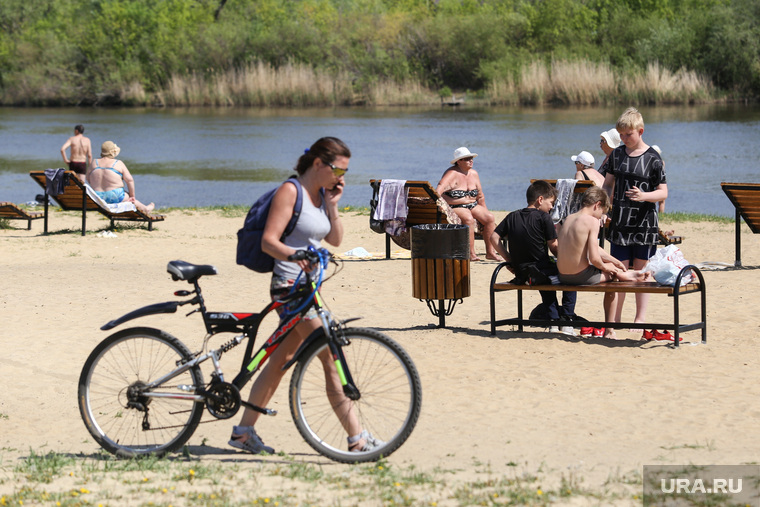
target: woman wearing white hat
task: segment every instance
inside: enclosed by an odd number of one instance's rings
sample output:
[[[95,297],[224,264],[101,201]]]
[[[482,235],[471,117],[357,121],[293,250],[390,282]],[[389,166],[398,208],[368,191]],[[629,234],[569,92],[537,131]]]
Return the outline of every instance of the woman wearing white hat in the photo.
[[[467,147],[460,147],[454,151],[454,155],[451,161],[452,166],[445,171],[437,187],[437,191],[459,217],[464,225],[469,226],[470,256],[471,260],[475,261],[480,260],[475,252],[474,243],[474,234],[478,221],[483,225],[483,238],[490,238],[496,226],[493,214],[487,209],[478,173],[473,168],[473,161],[478,155],[469,151]],[[503,260],[489,241],[485,241],[487,259],[501,261]]]

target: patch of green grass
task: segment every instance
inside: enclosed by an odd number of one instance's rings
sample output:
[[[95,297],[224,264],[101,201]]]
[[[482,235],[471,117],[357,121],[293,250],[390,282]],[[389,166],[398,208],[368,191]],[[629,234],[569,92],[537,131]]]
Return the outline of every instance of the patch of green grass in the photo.
[[[30,450],[30,455],[16,467],[16,472],[22,474],[25,478],[31,482],[35,482],[50,483],[55,478],[62,475],[64,468],[69,467],[75,463],[75,459],[67,455],[51,452],[44,455],[37,454],[34,450]]]
[[[11,229],[14,227],[11,227],[9,219],[0,219],[0,229]]]
[[[696,213],[678,212],[667,212],[659,215],[659,218],[666,223],[700,222],[711,222],[725,224],[730,224],[734,223],[735,219],[731,217],[726,217],[722,216]]]
[[[401,466],[384,459],[368,464],[326,466],[312,460],[298,460],[286,454],[259,461],[206,460],[199,456],[176,454],[161,458],[151,456],[129,459],[116,458],[104,452],[91,455],[76,455],[51,452],[42,455],[31,450],[14,470],[8,470],[0,484],[5,490],[0,493],[0,506],[37,504],[70,506],[101,505],[150,505],[166,507],[170,505],[238,507],[256,505],[269,507],[347,505],[494,505],[523,505],[536,506],[575,503],[601,505],[611,504],[623,498],[629,500],[640,492],[640,475],[635,473],[623,481],[618,475],[599,488],[584,488],[582,478],[572,474],[552,479],[542,473],[520,473],[512,466],[497,468],[473,458],[477,480],[457,480],[456,471],[418,469],[415,465]],[[100,485],[115,480],[126,488],[116,492]],[[329,497],[320,497],[325,487],[334,494]],[[260,480],[266,476],[276,477],[276,482]],[[241,497],[240,489],[244,487],[247,493]],[[548,481],[555,485],[550,488],[545,486]]]

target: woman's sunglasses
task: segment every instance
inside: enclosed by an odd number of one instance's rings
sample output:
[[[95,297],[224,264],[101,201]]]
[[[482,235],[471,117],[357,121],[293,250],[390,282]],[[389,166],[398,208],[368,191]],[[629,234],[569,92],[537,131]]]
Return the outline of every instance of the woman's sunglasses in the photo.
[[[348,169],[349,168],[341,168],[329,163],[326,164],[331,168],[333,172],[336,177],[340,177],[347,173]]]

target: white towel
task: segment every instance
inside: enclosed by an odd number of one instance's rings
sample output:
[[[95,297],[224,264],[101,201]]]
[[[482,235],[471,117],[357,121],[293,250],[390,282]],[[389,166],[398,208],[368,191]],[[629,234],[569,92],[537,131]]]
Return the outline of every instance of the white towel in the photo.
[[[561,221],[570,213],[571,213],[570,208],[573,203],[573,198],[576,181],[575,179],[558,179],[556,183],[557,194],[558,193],[554,208],[551,213],[552,220],[555,224]]]
[[[407,204],[408,190],[405,186],[407,180],[401,180],[385,179],[381,181],[378,196],[378,203],[375,212],[374,219],[379,220],[407,219],[408,211]]]
[[[88,183],[85,183],[85,187],[88,195],[97,205],[111,213],[115,213],[115,214],[137,210],[133,202],[123,202],[111,204],[106,203],[91,187]]]

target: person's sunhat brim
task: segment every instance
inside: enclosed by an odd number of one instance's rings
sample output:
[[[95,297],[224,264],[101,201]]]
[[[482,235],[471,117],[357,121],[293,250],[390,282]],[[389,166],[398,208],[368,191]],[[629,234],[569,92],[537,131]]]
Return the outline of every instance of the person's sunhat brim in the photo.
[[[476,153],[471,153],[467,147],[461,147],[454,151],[454,158],[449,162],[453,165],[458,161],[464,158],[475,158],[479,155]]]

